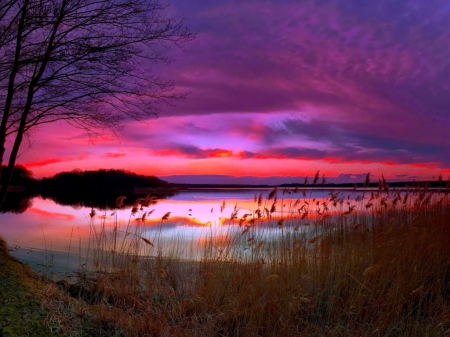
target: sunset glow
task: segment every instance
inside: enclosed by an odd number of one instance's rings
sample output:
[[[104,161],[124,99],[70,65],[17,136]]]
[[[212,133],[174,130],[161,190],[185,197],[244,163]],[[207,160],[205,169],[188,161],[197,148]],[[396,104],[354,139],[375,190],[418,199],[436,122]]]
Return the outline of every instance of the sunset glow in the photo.
[[[385,178],[399,180],[430,179],[442,173],[445,179],[450,170],[448,129],[449,125],[448,65],[450,20],[444,20],[449,8],[443,4],[432,7],[421,1],[402,3],[384,1],[364,3],[329,1],[242,3],[173,2],[170,11],[186,17],[189,28],[198,32],[197,38],[187,45],[187,52],[168,51],[176,60],[167,68],[156,69],[163,76],[173,79],[178,90],[190,91],[187,99],[179,101],[175,106],[162,106],[159,118],[140,123],[133,121],[126,122],[124,132],[116,138],[99,129],[101,136],[90,134],[62,123],[44,125],[31,134],[31,148],[25,147],[18,161],[40,177],[74,169],[120,168],[164,178],[173,175],[219,175],[265,177],[275,176],[297,177],[312,176],[318,169],[327,176],[329,182],[348,182],[369,172],[376,178],[384,174]]]

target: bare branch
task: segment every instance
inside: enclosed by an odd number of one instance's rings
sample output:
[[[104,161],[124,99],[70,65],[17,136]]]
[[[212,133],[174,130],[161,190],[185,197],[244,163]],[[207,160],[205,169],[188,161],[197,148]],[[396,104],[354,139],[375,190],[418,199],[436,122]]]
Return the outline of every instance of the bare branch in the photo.
[[[171,60],[165,52],[172,46],[183,49],[185,43],[195,36],[184,27],[184,20],[165,16],[165,6],[158,0],[5,0],[0,3],[0,103],[3,109],[0,131],[1,166],[6,138],[14,135],[15,139],[8,166],[13,167],[24,134],[42,124],[63,121],[90,132],[100,129],[108,129],[115,133],[119,133],[126,119],[142,121],[158,113],[160,103],[166,103],[185,97],[185,93],[175,92],[172,81],[158,77],[153,72],[153,67],[161,63],[168,64]]]

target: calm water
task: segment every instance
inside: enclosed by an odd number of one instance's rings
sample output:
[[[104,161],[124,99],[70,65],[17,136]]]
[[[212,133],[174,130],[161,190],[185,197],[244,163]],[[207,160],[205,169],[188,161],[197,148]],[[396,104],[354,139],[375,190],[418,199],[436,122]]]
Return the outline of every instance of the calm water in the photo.
[[[60,205],[49,199],[35,197],[28,202],[26,210],[21,214],[9,213],[0,214],[0,235],[4,237],[11,249],[11,254],[37,269],[41,269],[50,264],[57,270],[73,270],[83,264],[86,250],[90,247],[89,238],[100,232],[101,228],[111,229],[116,222],[119,226],[119,234],[138,226],[140,235],[156,244],[153,254],[160,252],[170,255],[175,246],[181,250],[176,253],[186,258],[197,258],[201,256],[202,242],[213,236],[219,242],[220,238],[242,230],[237,221],[230,221],[231,214],[235,212],[238,219],[255,211],[257,207],[254,197],[261,193],[264,199],[261,209],[270,208],[274,200],[267,201],[270,189],[257,189],[237,190],[197,190],[185,191],[166,199],[158,199],[156,204],[145,208],[132,215],[130,207],[117,210],[103,210],[95,209],[95,216],[91,217],[92,208]],[[301,192],[294,194],[283,194],[281,190],[277,193],[278,199],[272,221],[265,224],[265,233],[269,235],[279,235],[276,224],[279,219],[293,217],[288,210],[297,209],[307,200],[320,210],[319,204],[330,197],[328,190],[307,191],[305,197]],[[349,191],[340,191],[346,199],[353,200],[361,193]],[[161,220],[167,212],[171,212],[167,220]],[[297,206],[293,208],[293,203],[300,198]],[[287,221],[284,226],[294,225],[294,219],[291,224]],[[145,212],[145,221],[140,220]],[[311,211],[310,216],[315,213]]]

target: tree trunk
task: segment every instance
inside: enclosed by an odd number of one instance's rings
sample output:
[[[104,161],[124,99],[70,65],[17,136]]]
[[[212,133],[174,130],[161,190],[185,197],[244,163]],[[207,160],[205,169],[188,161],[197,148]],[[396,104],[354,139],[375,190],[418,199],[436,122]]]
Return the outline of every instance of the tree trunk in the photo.
[[[22,116],[19,128],[17,132],[15,141],[9,159],[8,165],[6,169],[4,174],[3,183],[0,190],[0,207],[3,205],[6,198],[7,192],[10,185],[18,152],[20,148],[25,130],[26,122],[26,117]]]
[[[16,46],[13,64],[9,78],[7,95],[4,108],[2,121],[0,125],[0,180],[2,173],[1,167],[2,167],[5,150],[6,134],[9,117],[14,94],[14,88],[15,78],[19,69],[19,63],[22,41],[22,34],[27,11],[27,7],[29,0],[25,0],[22,9],[22,13],[20,19],[16,41]]]
[[[52,33],[49,39],[46,51],[41,62],[39,69],[34,69],[36,70],[28,88],[27,98],[23,113],[22,113],[19,127],[17,131],[15,141],[10,155],[8,164],[0,191],[0,207],[2,207],[6,198],[7,192],[10,185],[17,157],[23,138],[26,129],[27,119],[32,107],[34,95],[34,91],[46,68],[54,46],[54,40],[60,24],[62,20],[63,9],[53,27]],[[64,0],[62,6],[64,6],[66,2]],[[26,0],[25,4],[29,1]],[[24,11],[25,13],[25,6]]]

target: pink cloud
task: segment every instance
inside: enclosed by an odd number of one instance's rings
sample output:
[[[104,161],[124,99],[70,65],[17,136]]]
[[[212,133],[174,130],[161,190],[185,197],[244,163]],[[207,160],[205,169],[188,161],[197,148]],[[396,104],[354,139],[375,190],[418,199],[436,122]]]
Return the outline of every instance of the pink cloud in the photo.
[[[59,158],[48,158],[50,159],[45,159],[40,161],[32,162],[27,162],[23,164],[25,167],[29,168],[40,167],[53,164],[62,162],[67,161]]]
[[[88,155],[82,155],[74,157],[58,158],[52,158],[44,159],[36,161],[28,162],[23,163],[24,166],[31,169],[59,163],[63,163],[70,162],[79,161],[88,158]]]
[[[125,156],[127,154],[123,153],[119,153],[109,152],[101,156],[104,158],[120,158]]]

